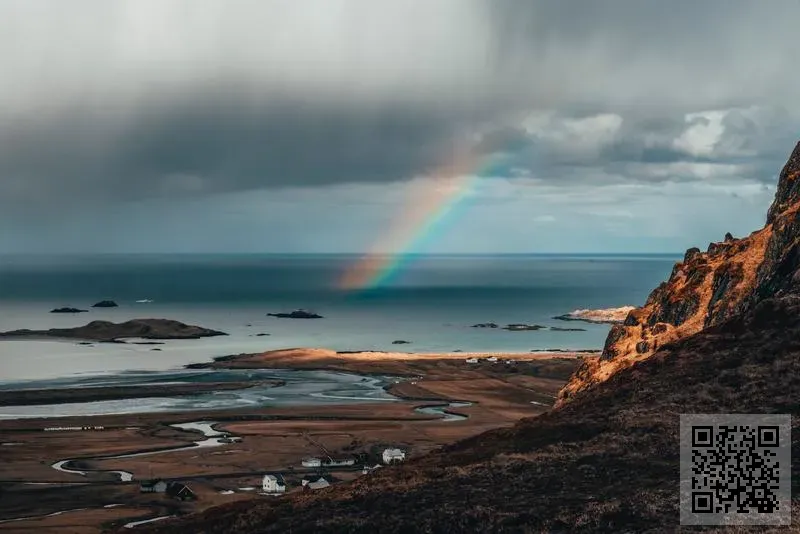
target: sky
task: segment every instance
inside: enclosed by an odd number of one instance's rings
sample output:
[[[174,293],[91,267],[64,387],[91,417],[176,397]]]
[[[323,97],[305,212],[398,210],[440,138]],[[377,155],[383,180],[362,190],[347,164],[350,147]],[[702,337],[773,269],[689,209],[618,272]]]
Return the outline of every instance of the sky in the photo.
[[[408,242],[423,243],[411,251],[449,253],[625,252],[674,252],[720,240],[727,231],[741,237],[763,225],[780,169],[800,137],[800,69],[796,68],[795,21],[800,19],[800,3],[795,1],[683,0],[549,0],[399,0],[330,0],[312,3],[293,0],[3,0],[0,13],[0,253],[149,252],[399,252],[406,242],[385,240],[388,230],[414,213],[414,207],[456,178],[470,185],[437,225],[407,225]]]

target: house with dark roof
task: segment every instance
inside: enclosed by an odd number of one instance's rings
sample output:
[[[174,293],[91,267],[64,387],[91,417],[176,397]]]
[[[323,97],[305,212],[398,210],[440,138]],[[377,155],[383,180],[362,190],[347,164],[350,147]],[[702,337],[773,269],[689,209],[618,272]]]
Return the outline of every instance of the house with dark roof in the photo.
[[[196,500],[197,498],[196,494],[185,484],[177,482],[171,482],[167,485],[166,494],[171,497],[183,501]]]

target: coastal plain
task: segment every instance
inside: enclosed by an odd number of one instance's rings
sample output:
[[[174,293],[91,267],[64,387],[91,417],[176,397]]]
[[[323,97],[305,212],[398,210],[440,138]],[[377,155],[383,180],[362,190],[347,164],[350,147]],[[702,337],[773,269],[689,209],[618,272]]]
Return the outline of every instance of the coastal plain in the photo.
[[[551,407],[558,392],[586,354],[570,352],[541,352],[512,354],[468,353],[337,352],[332,350],[299,348],[225,357],[190,368],[327,370],[383,377],[385,390],[395,398],[349,403],[300,406],[261,407],[184,412],[145,413],[49,418],[0,419],[0,450],[5,461],[0,464],[0,532],[97,532],[119,529],[134,522],[201,511],[216,505],[242,500],[275,498],[259,493],[263,473],[282,473],[288,482],[287,492],[299,491],[303,476],[323,474],[334,483],[364,476],[361,465],[325,468],[302,468],[303,457],[362,457],[370,467],[380,462],[380,451],[385,447],[401,447],[413,458],[451,443],[540,414]],[[187,483],[198,498],[184,503],[161,494],[140,493],[139,482],[156,478]],[[169,426],[193,422],[207,423],[213,434],[234,438],[224,444],[195,429]],[[193,391],[170,391],[180,386],[165,385],[160,393],[154,385],[149,391],[154,395],[186,395]],[[43,428],[89,427],[92,429],[44,431]],[[65,394],[81,401],[81,393],[70,389]],[[7,392],[4,402],[14,404],[13,392]]]

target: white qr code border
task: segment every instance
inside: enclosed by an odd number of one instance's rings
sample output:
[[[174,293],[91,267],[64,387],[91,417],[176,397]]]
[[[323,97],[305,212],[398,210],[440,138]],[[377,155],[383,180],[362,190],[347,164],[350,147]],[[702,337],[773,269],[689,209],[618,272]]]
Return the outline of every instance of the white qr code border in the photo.
[[[791,525],[791,414],[680,414],[680,525]],[[748,496],[763,497],[770,492],[774,494],[777,510],[770,512],[761,512],[750,506],[730,506],[724,512],[724,504],[731,501],[721,500],[720,494],[730,498],[744,493]],[[745,457],[734,453],[747,448],[747,460],[756,459],[755,472],[752,463],[747,464],[749,477],[759,472],[762,476],[776,475],[777,484],[773,478],[768,482],[760,477],[757,485],[746,486],[747,477],[736,479],[727,475],[740,470],[738,463]],[[736,441],[729,439],[724,446],[726,452],[720,460],[720,433],[741,438],[743,429],[747,429],[747,439]],[[722,470],[724,476],[714,476]],[[766,502],[762,497],[758,502]]]

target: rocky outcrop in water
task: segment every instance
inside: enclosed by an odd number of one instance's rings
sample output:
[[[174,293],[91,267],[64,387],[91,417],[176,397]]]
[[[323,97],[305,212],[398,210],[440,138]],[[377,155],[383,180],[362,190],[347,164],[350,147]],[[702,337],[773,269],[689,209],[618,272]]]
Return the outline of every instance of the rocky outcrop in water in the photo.
[[[569,313],[553,317],[553,319],[568,321],[579,321],[602,324],[602,323],[611,324],[622,323],[625,318],[634,307],[632,306],[625,306],[617,308],[597,309],[581,309],[575,310]]]
[[[534,331],[544,329],[547,327],[541,325],[535,324],[509,324],[502,328],[509,331]]]
[[[662,283],[651,293],[643,306],[630,311],[622,324],[612,327],[598,362],[584,364],[559,395],[558,405],[636,362],[650,357],[665,345],[709,327],[718,325],[753,308],[764,299],[783,295],[800,287],[800,157],[799,142],[780,174],[776,195],[768,213],[766,226],[739,240],[727,232],[722,241],[709,244],[705,253],[695,247],[687,250],[682,261],[676,263],[668,280]]]
[[[93,308],[109,308],[118,307],[117,303],[111,300],[103,300],[92,305]]]
[[[56,308],[50,311],[50,313],[66,314],[79,313],[84,313],[89,311],[85,310],[71,307],[62,307],[60,308]]]
[[[88,340],[102,342],[119,342],[127,338],[138,338],[154,340],[197,339],[201,338],[227,335],[226,333],[167,319],[136,319],[121,323],[116,323],[105,321],[93,321],[84,326],[72,328],[55,328],[47,330],[34,330],[26,329],[4,332],[0,332],[0,338],[29,339],[54,338]]]
[[[313,319],[324,318],[321,315],[303,310],[297,310],[287,313],[283,312],[277,313],[269,313],[266,315],[280,318],[303,319]]]

